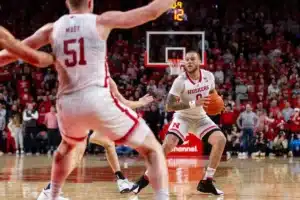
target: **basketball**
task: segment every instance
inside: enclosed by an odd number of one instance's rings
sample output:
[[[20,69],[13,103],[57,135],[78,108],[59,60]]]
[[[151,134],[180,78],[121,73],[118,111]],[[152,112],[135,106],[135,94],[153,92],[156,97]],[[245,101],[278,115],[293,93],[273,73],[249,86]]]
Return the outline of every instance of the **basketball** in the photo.
[[[214,92],[213,93],[209,95],[210,99],[210,101],[208,105],[204,109],[208,115],[215,115],[219,114],[223,111],[224,107],[224,102],[221,96],[220,97],[216,91]]]

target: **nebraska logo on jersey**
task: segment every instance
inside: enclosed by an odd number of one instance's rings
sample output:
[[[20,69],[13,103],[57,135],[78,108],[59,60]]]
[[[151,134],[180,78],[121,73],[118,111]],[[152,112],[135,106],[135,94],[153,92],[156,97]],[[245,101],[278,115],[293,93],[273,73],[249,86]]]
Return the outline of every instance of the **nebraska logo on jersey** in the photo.
[[[190,90],[187,91],[188,94],[192,94],[205,91],[208,90],[209,90],[209,86],[208,85],[198,88]]]
[[[179,129],[180,123],[173,123],[173,124],[172,128],[176,128]]]

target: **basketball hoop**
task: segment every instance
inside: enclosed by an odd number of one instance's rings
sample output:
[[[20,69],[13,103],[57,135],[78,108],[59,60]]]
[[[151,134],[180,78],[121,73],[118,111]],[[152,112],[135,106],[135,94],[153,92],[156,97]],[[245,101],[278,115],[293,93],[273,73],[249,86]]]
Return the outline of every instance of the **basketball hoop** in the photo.
[[[169,71],[170,75],[178,75],[182,73],[183,71],[184,73],[184,65],[183,60],[179,59],[169,59],[168,61],[169,67]]]

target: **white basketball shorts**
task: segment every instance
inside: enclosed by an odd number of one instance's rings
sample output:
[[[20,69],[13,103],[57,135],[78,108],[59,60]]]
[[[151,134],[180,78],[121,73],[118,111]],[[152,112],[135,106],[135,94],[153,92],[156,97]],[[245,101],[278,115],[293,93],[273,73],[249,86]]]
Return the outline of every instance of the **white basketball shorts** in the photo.
[[[59,126],[63,139],[69,142],[74,143],[83,141],[87,138],[89,130],[94,130],[97,134],[101,133],[117,143],[127,144],[131,146],[139,146],[144,142],[145,138],[151,131],[142,118],[141,120],[134,111],[117,100],[113,95],[108,88],[93,86],[73,93],[61,96],[57,101],[58,120]]]
[[[205,135],[214,131],[218,131],[220,130],[218,126],[207,116],[204,117],[199,119],[194,119],[186,117],[180,115],[175,113],[171,123],[168,130],[168,134],[173,134],[177,136],[180,140],[179,144],[182,144],[189,133],[191,133],[197,136],[198,138],[202,140]]]

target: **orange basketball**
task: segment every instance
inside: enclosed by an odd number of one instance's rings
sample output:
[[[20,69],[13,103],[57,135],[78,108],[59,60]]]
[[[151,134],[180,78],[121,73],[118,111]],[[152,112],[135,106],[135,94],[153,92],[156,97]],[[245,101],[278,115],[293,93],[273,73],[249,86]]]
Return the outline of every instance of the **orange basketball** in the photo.
[[[208,115],[215,115],[219,114],[223,111],[224,107],[224,102],[221,96],[220,97],[216,91],[215,92],[209,95],[210,99],[210,101],[208,105],[204,109]]]

